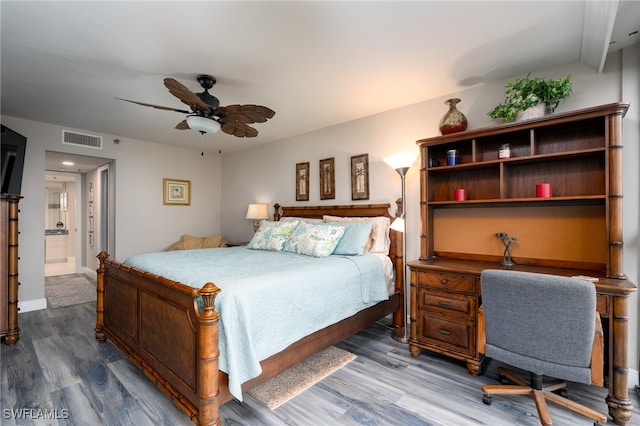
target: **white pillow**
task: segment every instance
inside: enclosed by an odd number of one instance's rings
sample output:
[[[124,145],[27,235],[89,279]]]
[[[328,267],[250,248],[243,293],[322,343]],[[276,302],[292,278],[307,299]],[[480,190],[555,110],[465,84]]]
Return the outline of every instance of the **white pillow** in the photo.
[[[370,252],[387,254],[388,256],[391,242],[389,236],[390,218],[382,216],[374,217],[344,217],[324,215],[322,220],[326,223],[335,222],[341,223],[368,222],[372,222],[373,226],[372,228],[373,238],[372,244]]]
[[[295,216],[287,216],[285,217],[281,217],[279,221],[281,222],[296,221],[307,223],[323,223],[323,220],[319,218],[293,217]]]

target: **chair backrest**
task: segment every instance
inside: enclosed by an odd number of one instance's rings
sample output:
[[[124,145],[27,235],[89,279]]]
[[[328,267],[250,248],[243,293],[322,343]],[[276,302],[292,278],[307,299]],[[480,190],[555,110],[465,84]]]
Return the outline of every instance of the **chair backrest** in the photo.
[[[573,278],[542,274],[501,270],[484,270],[481,275],[482,302],[486,327],[487,356],[492,357],[496,354],[507,355],[507,359],[503,361],[521,368],[562,379],[587,382],[588,378],[561,377],[564,367],[554,368],[558,366],[581,369],[588,368],[590,364],[595,331],[596,303],[596,292],[593,283]],[[547,366],[551,366],[550,371],[544,371]]]

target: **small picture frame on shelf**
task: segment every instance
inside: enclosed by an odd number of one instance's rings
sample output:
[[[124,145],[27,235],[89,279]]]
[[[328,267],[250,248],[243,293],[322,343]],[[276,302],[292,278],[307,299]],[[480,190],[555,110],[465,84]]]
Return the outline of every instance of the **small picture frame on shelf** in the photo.
[[[335,158],[331,158],[323,159],[319,161],[320,185],[320,200],[331,199],[335,199]]]
[[[163,205],[178,205],[189,206],[191,201],[190,180],[184,180],[164,178],[163,181]]]
[[[296,201],[309,201],[309,173],[310,163],[308,162],[296,163]]]
[[[368,154],[362,154],[351,157],[351,186],[352,200],[368,200],[370,196],[369,193],[369,173]]]

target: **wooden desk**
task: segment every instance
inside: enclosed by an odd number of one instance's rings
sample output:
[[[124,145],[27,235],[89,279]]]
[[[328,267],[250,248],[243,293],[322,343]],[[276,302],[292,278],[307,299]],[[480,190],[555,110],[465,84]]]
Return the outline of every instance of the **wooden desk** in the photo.
[[[625,279],[611,279],[593,271],[522,265],[507,268],[492,262],[439,258],[409,262],[411,277],[410,337],[409,346],[412,356],[418,356],[422,348],[466,361],[469,372],[475,375],[481,374],[485,357],[478,350],[479,315],[478,311],[481,304],[480,275],[484,269],[507,269],[565,276],[586,275],[598,277],[599,281],[594,283],[597,290],[597,308],[602,318],[605,335],[605,373],[608,379],[609,392],[606,399],[611,417],[618,425],[625,425],[630,421],[633,407],[628,397],[627,381],[628,369],[627,361],[628,327],[627,299],[637,290],[636,285]]]

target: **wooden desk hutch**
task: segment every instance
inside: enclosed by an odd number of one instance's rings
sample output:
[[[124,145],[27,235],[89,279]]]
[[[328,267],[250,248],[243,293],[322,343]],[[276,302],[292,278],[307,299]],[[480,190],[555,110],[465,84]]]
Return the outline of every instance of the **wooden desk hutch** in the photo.
[[[411,284],[410,331],[409,349],[415,357],[424,349],[465,361],[470,374],[482,374],[484,356],[478,344],[484,330],[478,310],[481,304],[480,273],[485,269],[509,269],[569,276],[582,275],[597,277],[597,306],[602,318],[605,335],[605,373],[609,391],[606,401],[611,415],[617,424],[624,425],[630,421],[633,407],[628,397],[627,370],[628,297],[638,289],[623,273],[622,203],[622,120],[629,106],[625,103],[615,103],[564,113],[416,141],[421,154],[420,185],[420,212],[421,216],[420,259],[409,263]],[[505,233],[516,238],[510,249],[515,266],[501,266],[505,246],[496,233]],[[536,198],[536,186],[540,183],[551,183],[552,197]],[[458,151],[459,164],[446,166],[446,157],[449,150]],[[468,194],[466,201],[454,201],[454,190],[463,187]],[[511,153],[510,158],[499,158],[498,152],[507,143]]]

